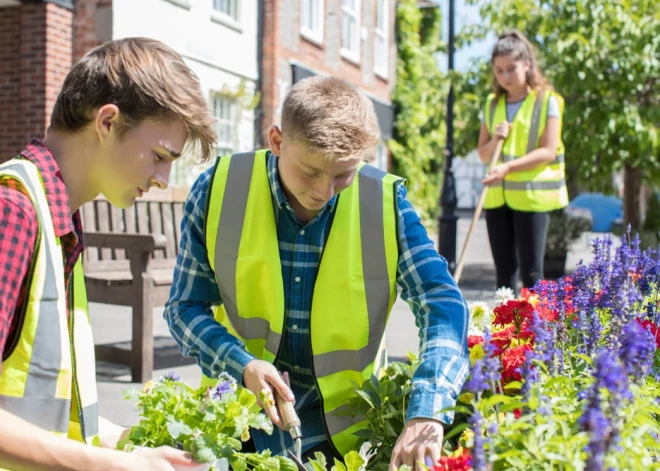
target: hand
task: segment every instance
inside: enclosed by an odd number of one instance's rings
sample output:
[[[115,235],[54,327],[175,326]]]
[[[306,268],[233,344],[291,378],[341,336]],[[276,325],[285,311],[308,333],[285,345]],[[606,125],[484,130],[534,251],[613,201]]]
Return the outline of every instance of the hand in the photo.
[[[440,459],[444,434],[443,426],[441,422],[431,419],[412,419],[407,422],[394,447],[390,464],[389,471],[393,471],[400,468],[403,465],[411,466],[413,471],[424,471],[421,465],[425,465],[432,469],[434,464]]]
[[[510,131],[511,125],[512,124],[506,121],[503,121],[496,125],[495,132],[495,136],[493,136],[497,139],[506,139],[508,136]]]
[[[482,181],[482,184],[487,185],[491,185],[495,184],[499,182],[509,173],[510,169],[507,164],[499,164],[494,167],[489,173]]]
[[[267,392],[273,401],[269,404],[263,404],[259,399],[259,404],[264,410],[273,423],[279,428],[283,428],[283,424],[274,401],[274,395],[276,390],[288,402],[295,402],[295,398],[293,393],[288,385],[288,374],[284,373],[287,383],[282,377],[274,366],[270,362],[259,360],[253,360],[249,362],[244,371],[243,378],[243,384],[259,398],[262,391]]]
[[[145,448],[129,453],[121,453],[122,458],[118,466],[114,466],[110,469],[118,469],[122,471],[142,471],[146,470],[155,471],[173,471],[187,467],[192,467],[201,464],[194,461],[191,454],[168,446],[164,446],[154,449]]]

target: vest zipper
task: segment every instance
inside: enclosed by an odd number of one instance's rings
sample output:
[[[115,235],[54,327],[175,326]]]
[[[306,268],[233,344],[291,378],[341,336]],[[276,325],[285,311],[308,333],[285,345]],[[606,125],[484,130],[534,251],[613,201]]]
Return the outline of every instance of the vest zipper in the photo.
[[[83,411],[80,395],[80,391],[77,379],[77,370],[74,344],[75,340],[74,333],[75,309],[74,300],[74,278],[72,273],[69,278],[69,312],[69,326],[70,330],[69,335],[69,341],[71,353],[72,374],[75,398],[78,408],[78,415],[81,432],[81,436],[84,443],[87,443]]]

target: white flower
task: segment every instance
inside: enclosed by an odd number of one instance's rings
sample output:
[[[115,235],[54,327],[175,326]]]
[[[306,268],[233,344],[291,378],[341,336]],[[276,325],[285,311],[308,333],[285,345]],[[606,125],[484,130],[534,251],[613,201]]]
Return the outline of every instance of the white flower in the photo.
[[[497,290],[495,294],[495,298],[499,303],[503,303],[515,299],[515,295],[512,289],[507,287],[502,287]]]
[[[491,310],[485,302],[475,302],[470,305],[470,314],[469,333],[472,335],[481,335],[485,329],[491,326],[493,316]]]

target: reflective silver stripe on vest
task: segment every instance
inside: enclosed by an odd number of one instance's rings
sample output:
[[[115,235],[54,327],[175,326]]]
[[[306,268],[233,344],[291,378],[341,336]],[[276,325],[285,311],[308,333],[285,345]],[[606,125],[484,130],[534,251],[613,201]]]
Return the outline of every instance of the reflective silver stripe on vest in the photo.
[[[493,121],[497,103],[495,102],[499,100],[499,98],[494,97],[490,102],[489,107],[490,107],[489,111],[490,119],[490,125],[491,129],[492,130],[494,125]],[[491,130],[491,135],[492,133],[493,132]]]
[[[34,425],[51,432],[67,433],[70,415],[70,409],[71,405],[70,400],[54,398],[24,397],[20,397],[4,396],[0,395],[0,408]]]
[[[54,263],[51,254],[58,250],[44,232],[43,208],[35,200],[34,205],[39,223],[39,235],[45,242],[45,253],[41,254],[45,263],[45,277],[42,297],[39,303],[39,316],[31,358],[23,397],[14,397],[0,396],[0,408],[12,407],[16,415],[42,428],[53,431],[64,432],[68,431],[70,400],[56,399],[57,383],[61,366],[61,334],[57,304],[58,296]],[[16,163],[3,167],[18,174],[35,198],[43,189],[34,187],[33,183],[22,164]],[[16,402],[25,402],[22,406]],[[51,411],[50,405],[54,406]]]
[[[539,138],[540,124],[540,118],[545,92],[539,91],[536,96],[536,99],[534,105],[528,138],[527,153],[531,152],[537,148],[537,142]]]
[[[215,272],[224,308],[232,325],[239,335],[246,340],[257,339],[266,339],[266,349],[275,355],[278,351],[282,335],[272,331],[267,320],[260,318],[246,318],[240,317],[237,309],[236,274],[239,248],[247,206],[248,197],[255,158],[255,152],[234,154],[230,161],[216,239]]]
[[[98,409],[98,401],[88,406],[83,407],[83,417],[85,429],[85,433],[86,437],[91,437],[99,434],[98,425],[98,418],[99,414]]]
[[[390,288],[386,254],[383,215],[383,188],[382,179],[386,174],[377,168],[365,165],[359,171],[360,226],[362,250],[362,262],[369,323],[369,340],[366,346],[358,350],[339,350],[313,356],[316,377],[322,377],[344,370],[362,371],[375,360],[384,334],[389,306]]]
[[[557,190],[561,188],[566,185],[565,179],[562,179],[558,181],[536,181],[526,182],[506,181],[505,186],[507,190]]]
[[[554,160],[548,163],[547,165],[551,165],[559,163],[564,163],[565,159],[564,154],[560,154],[556,156]],[[508,154],[502,154],[501,158],[502,162],[506,162],[511,161],[517,158],[516,156]]]

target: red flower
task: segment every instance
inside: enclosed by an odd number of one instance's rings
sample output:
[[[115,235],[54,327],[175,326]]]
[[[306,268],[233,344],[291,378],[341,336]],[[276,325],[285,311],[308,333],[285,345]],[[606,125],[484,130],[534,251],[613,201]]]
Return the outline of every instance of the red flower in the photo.
[[[512,381],[521,381],[522,379],[519,369],[522,366],[526,359],[526,352],[532,351],[531,345],[525,344],[506,349],[501,356],[502,366],[502,383],[505,384]]]
[[[511,300],[506,303],[494,309],[495,317],[493,324],[502,326],[514,323],[518,326],[526,319],[531,320],[533,316],[534,308],[530,303],[526,301]]]
[[[660,327],[659,327],[652,322],[648,320],[645,320],[641,321],[638,318],[637,321],[648,331],[655,337],[656,344],[656,348],[660,348]]]
[[[471,349],[476,345],[482,344],[484,340],[482,336],[476,335],[469,335],[468,338],[468,348]]]
[[[434,467],[434,471],[470,471],[472,468],[472,460],[471,456],[468,451],[464,450],[462,455],[456,456],[442,456]]]
[[[500,355],[504,350],[508,348],[511,342],[515,336],[515,326],[510,326],[503,330],[499,331],[493,333],[491,343],[497,347],[496,355]]]
[[[522,410],[520,409],[514,409],[514,416],[517,420],[518,419],[522,416]]]
[[[535,295],[535,292],[531,290],[528,288],[522,288],[520,294],[520,298],[524,300],[529,302],[531,297]]]
[[[546,321],[553,321],[557,320],[559,314],[558,310],[539,305],[536,308],[538,314],[540,318]]]

